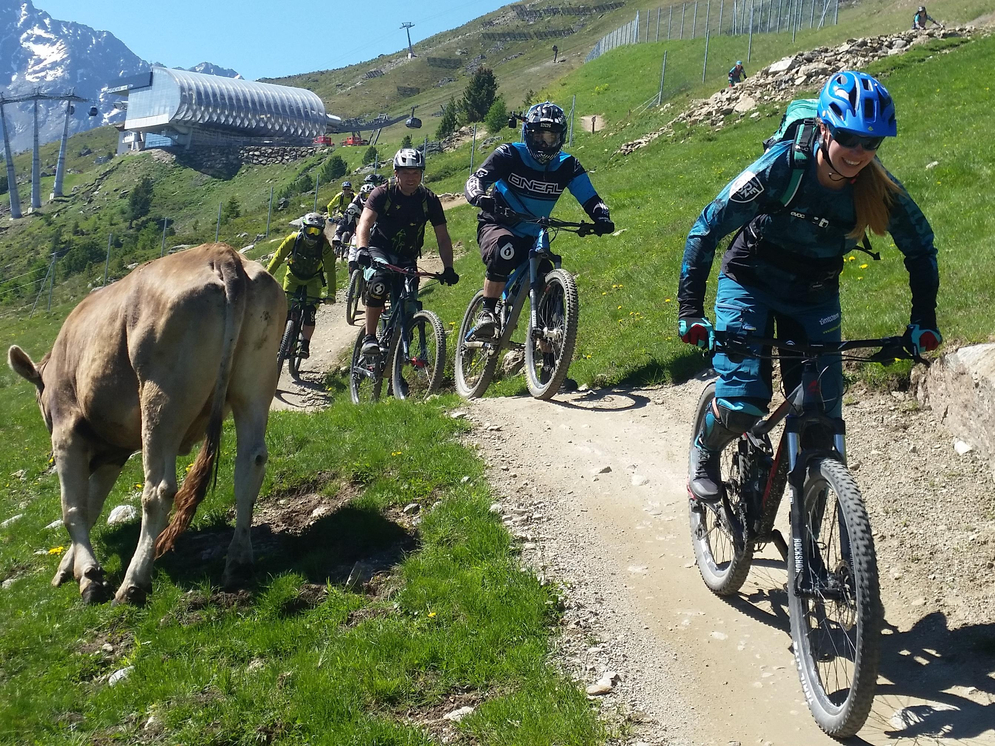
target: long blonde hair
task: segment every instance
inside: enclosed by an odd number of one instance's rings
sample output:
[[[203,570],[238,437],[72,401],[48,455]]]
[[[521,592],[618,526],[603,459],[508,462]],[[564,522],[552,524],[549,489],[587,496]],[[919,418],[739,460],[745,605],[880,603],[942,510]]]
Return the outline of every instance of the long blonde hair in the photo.
[[[901,187],[890,178],[879,159],[875,157],[869,164],[860,171],[853,184],[854,205],[857,223],[847,237],[857,239],[861,238],[868,229],[877,235],[883,235],[887,230],[890,218],[891,208]]]

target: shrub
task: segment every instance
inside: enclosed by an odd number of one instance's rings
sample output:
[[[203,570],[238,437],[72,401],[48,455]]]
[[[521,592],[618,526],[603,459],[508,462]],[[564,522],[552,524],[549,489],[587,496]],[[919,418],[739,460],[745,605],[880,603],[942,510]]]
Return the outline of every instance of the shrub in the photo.
[[[449,101],[443,108],[443,114],[435,134],[436,139],[443,139],[453,133],[459,128],[460,114],[460,108],[454,96]]]
[[[488,111],[484,120],[487,129],[490,134],[497,134],[508,125],[508,110],[502,97],[497,97]]]
[[[371,145],[367,149],[364,153],[362,161],[362,165],[368,165],[379,159],[379,154],[376,147]]]
[[[497,85],[493,71],[485,67],[481,67],[476,71],[464,90],[461,104],[468,122],[480,122],[484,119],[495,99],[497,90]]]
[[[324,164],[319,174],[321,182],[327,184],[343,176],[347,173],[347,165],[343,158],[339,155],[332,155]]]

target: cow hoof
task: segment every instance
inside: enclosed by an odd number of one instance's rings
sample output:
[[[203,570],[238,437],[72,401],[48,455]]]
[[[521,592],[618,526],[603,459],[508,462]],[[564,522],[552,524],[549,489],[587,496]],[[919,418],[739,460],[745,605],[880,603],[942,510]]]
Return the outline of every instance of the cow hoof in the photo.
[[[228,591],[234,591],[244,588],[248,583],[252,576],[252,565],[247,563],[241,563],[232,565],[226,568],[222,581],[223,590]]]
[[[58,587],[68,581],[73,579],[73,575],[72,571],[61,571],[61,570],[56,573],[51,582],[52,586]]]
[[[145,604],[148,598],[149,592],[146,590],[134,585],[130,585],[119,590],[114,599],[113,605],[117,605],[128,604],[137,606],[141,606]]]
[[[81,589],[81,596],[84,603],[89,605],[101,604],[111,599],[111,590],[109,586],[104,583],[98,582],[90,582],[85,589]]]

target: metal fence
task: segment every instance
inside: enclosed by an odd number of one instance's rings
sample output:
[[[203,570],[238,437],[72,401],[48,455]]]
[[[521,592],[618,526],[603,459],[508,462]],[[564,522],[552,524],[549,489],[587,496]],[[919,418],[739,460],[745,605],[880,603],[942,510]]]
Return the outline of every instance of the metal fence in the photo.
[[[588,62],[611,50],[623,45],[681,39],[705,38],[717,35],[746,35],[789,32],[794,36],[798,31],[807,28],[818,28],[838,22],[839,0],[694,0],[636,14],[635,19],[600,39],[584,60]]]

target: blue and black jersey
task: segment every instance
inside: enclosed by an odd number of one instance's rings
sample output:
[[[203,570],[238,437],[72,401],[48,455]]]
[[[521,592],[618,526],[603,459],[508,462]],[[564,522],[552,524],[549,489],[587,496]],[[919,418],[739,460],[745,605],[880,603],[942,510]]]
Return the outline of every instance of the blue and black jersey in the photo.
[[[524,143],[500,145],[466,182],[465,197],[472,205],[493,183],[495,198],[517,212],[538,217],[548,217],[564,189],[568,189],[594,221],[610,219],[608,208],[595,191],[585,170],[576,158],[561,152],[547,165],[540,164],[531,157]],[[505,224],[512,233],[521,236],[537,236],[540,229],[538,225],[520,222],[508,223],[482,210],[478,217],[479,221]]]
[[[801,303],[818,303],[839,292],[838,282],[844,255],[854,249],[859,240],[847,236],[856,224],[852,185],[836,190],[824,188],[817,177],[816,143],[797,192],[786,208],[781,203],[791,177],[790,142],[777,143],[725,187],[701,213],[686,239],[678,295],[681,318],[703,317],[705,288],[719,241],[728,234],[738,231],[722,260],[722,272],[744,286],[752,286]],[[933,233],[925,216],[903,187],[892,205],[888,231],[905,258],[912,292],[912,322],[935,329],[935,305],[939,281]]]

